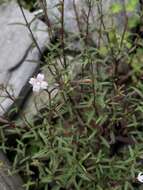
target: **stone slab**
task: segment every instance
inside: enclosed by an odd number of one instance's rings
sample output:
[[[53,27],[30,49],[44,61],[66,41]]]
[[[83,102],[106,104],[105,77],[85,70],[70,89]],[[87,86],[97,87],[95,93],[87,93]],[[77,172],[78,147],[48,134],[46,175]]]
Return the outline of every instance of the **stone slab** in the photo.
[[[0,151],[0,190],[24,190],[23,186],[22,188],[23,183],[21,179],[18,175],[10,175],[8,170],[12,169],[11,168],[10,164],[6,157],[3,153],[3,152]]]
[[[29,78],[33,75],[39,66],[40,54],[37,48],[32,46],[33,42],[29,32],[25,25],[25,21],[22,15],[21,11],[19,7],[16,3],[12,2],[7,4],[7,3],[0,5],[0,24],[1,28],[0,33],[0,84],[1,88],[0,93],[0,116],[2,116],[10,110],[15,103],[20,104],[29,91],[30,87],[28,83]],[[0,190],[23,190],[24,188],[22,187],[23,183],[19,175],[9,175],[8,170],[12,169],[5,155],[0,150]],[[31,28],[39,46],[42,52],[43,52],[46,46],[45,44],[49,42],[49,36],[48,38],[47,28],[45,24],[38,20],[34,20],[31,25]],[[34,19],[34,14],[29,13],[27,10],[23,10],[29,23]],[[13,97],[14,101],[10,99],[12,98],[8,98],[5,89],[8,91],[9,95]]]
[[[40,54],[37,47],[32,47],[33,41],[31,37],[30,33],[25,25],[25,21],[19,7],[16,3],[13,2],[9,3],[5,3],[0,6],[0,23],[1,27],[0,34],[0,85],[5,87],[13,98],[13,99],[18,100],[18,104],[22,101],[27,94],[29,90],[28,80],[38,68],[40,64]],[[41,21],[36,19],[32,22],[31,27],[31,31],[32,29],[34,35],[41,50],[43,52],[46,46],[45,44],[49,42],[49,38],[46,25]],[[0,94],[1,95],[0,102],[0,115],[4,115],[12,106],[14,102],[9,98],[6,97],[7,95],[3,87]],[[23,10],[29,23],[34,19],[34,15],[26,10]],[[18,99],[19,95],[21,97]]]

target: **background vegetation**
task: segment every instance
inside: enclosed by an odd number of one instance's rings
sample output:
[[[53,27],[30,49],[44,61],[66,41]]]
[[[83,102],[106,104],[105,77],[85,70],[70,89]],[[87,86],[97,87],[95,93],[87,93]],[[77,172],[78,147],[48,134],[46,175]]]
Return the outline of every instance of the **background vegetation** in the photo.
[[[74,54],[75,60],[82,62],[82,70],[74,80],[71,79],[68,70],[70,64],[68,59],[69,53],[65,51],[66,47],[66,38],[64,47],[61,38],[49,46],[48,52],[44,55],[42,69],[54,68],[53,78],[59,85],[59,90],[58,95],[48,102],[43,109],[38,111],[38,115],[30,122],[23,118],[23,125],[19,125],[16,121],[7,119],[8,122],[0,127],[1,141],[1,149],[6,152],[8,156],[13,163],[13,172],[19,172],[25,181],[25,186],[27,190],[92,190],[128,190],[143,189],[143,186],[137,181],[136,177],[143,168],[143,85],[143,75],[142,70],[143,54],[141,32],[140,26],[142,22],[142,11],[140,18],[133,20],[131,24],[134,29],[130,31],[125,31],[124,35],[120,36],[113,30],[108,31],[109,40],[108,47],[92,47],[88,45],[84,39],[82,39],[85,44],[79,54]],[[35,9],[35,1],[28,1],[24,0],[23,5],[31,10]],[[120,4],[115,4],[112,8],[113,13],[120,11]],[[59,69],[56,63],[56,59],[61,59],[63,67]],[[136,3],[131,3],[130,7],[131,11],[135,9]],[[51,92],[47,92],[49,96]]]

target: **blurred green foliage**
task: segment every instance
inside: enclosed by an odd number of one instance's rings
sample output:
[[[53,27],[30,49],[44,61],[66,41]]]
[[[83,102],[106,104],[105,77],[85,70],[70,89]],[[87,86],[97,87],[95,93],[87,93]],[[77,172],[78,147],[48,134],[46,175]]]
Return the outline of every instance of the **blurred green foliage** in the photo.
[[[52,61],[58,59],[63,60],[63,52],[60,42],[49,46],[48,52],[44,59],[45,62],[44,69],[48,69],[49,64],[56,74],[55,81],[59,80],[60,87],[58,95],[49,103],[48,101],[41,112],[39,109],[35,119],[29,122],[24,119],[24,125],[20,125],[13,120],[12,122],[1,126],[0,130],[1,140],[1,149],[6,152],[13,163],[13,172],[20,172],[25,182],[26,190],[102,190],[141,190],[143,187],[136,179],[139,172],[143,170],[143,87],[143,57],[142,40],[138,34],[134,42],[130,37],[132,33],[128,30],[120,36],[113,27],[107,31],[109,40],[107,46],[91,47],[85,45],[80,53],[73,58],[82,63],[83,72],[78,75],[74,82],[72,81],[66,68],[58,70],[57,61]],[[122,6],[116,2],[111,8],[113,14],[116,14],[122,10]],[[126,7],[127,11],[134,11],[136,5],[138,1],[132,0]],[[32,1],[24,0],[23,4],[31,10],[36,5],[36,1]],[[131,26],[135,26],[140,18],[136,18],[128,22],[131,22]],[[68,61],[67,54],[64,58]]]

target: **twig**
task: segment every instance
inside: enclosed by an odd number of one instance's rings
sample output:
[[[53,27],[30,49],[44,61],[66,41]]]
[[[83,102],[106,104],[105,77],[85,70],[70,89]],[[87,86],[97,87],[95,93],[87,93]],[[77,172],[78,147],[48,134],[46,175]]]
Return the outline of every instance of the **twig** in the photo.
[[[65,4],[64,0],[62,0],[61,5],[61,41],[63,56],[64,64],[65,70],[67,67],[66,61],[65,50],[65,44],[64,39],[65,35],[64,26],[64,2]]]
[[[85,44],[88,45],[89,29],[89,20],[92,8],[92,1],[90,0],[88,0],[88,12],[86,18],[86,33],[85,40]]]
[[[73,0],[73,6],[76,18],[78,28],[81,39],[83,36],[83,34],[81,26],[79,17],[78,12],[76,6],[75,0]]]
[[[46,1],[44,4],[44,0],[39,0],[40,2],[41,7],[43,10],[45,18],[46,23],[48,27],[48,31],[50,39],[52,39],[52,29],[50,20],[48,16],[47,7],[46,9],[47,5],[46,7]]]
[[[125,35],[127,30],[128,24],[128,17],[126,12],[125,1],[125,0],[123,2],[124,13],[125,19],[124,31],[123,29],[123,31],[120,44],[120,49],[122,47],[124,40]]]
[[[24,19],[26,23],[26,25],[28,29],[35,44],[39,52],[41,57],[42,57],[42,52],[37,41],[36,40],[30,27],[30,24],[29,24],[25,14],[23,8],[21,4],[21,1],[19,0],[17,0],[19,6]]]

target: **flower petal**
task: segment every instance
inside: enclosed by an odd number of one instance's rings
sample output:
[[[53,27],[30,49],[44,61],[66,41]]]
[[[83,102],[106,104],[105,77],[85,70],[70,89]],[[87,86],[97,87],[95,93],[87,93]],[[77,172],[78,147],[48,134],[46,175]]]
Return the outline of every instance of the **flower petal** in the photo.
[[[35,92],[39,92],[41,88],[40,89],[40,85],[35,85],[37,84],[33,85],[33,91]]]
[[[33,85],[36,83],[36,79],[34,78],[30,78],[29,82],[32,86]]]
[[[143,183],[143,173],[141,172],[140,172],[137,177],[138,181],[142,183]]]
[[[38,81],[42,82],[44,79],[44,74],[41,74],[39,73],[36,78]]]
[[[49,84],[45,81],[42,81],[41,84],[41,89],[47,89],[48,85]]]

